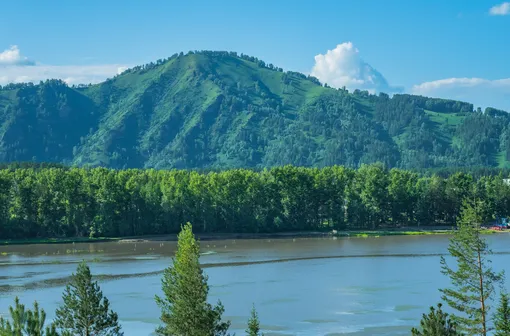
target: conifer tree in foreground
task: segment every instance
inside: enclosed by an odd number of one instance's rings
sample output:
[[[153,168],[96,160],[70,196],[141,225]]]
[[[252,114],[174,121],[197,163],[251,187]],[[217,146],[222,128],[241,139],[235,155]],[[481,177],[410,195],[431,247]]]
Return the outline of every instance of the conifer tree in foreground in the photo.
[[[63,305],[56,310],[56,318],[55,322],[58,328],[62,331],[63,335],[98,336],[119,336],[123,335],[118,320],[117,314],[110,309],[108,299],[103,294],[97,282],[92,280],[92,276],[89,267],[83,262],[78,266],[76,274],[73,274],[70,282],[66,287],[63,297]]]
[[[164,324],[156,329],[157,335],[174,336],[219,336],[226,335],[231,322],[222,322],[222,316],[224,309],[220,301],[215,307],[207,302],[209,287],[207,283],[208,277],[204,275],[199,263],[199,244],[194,237],[191,224],[187,223],[181,230],[178,236],[178,242],[177,251],[172,265],[164,271],[162,282],[163,297],[156,296],[156,301],[161,309],[161,320]]]
[[[494,317],[495,331],[494,336],[510,336],[510,311],[509,298],[507,293],[502,293],[500,297],[500,302]]]
[[[26,310],[24,305],[20,303],[18,297],[15,297],[15,307],[9,307],[10,316],[12,321],[7,320],[0,316],[0,336],[59,336],[53,323],[48,326],[44,327],[46,316],[44,309],[39,310],[38,302],[34,302],[34,306],[33,310]]]
[[[246,330],[247,335],[250,336],[262,336],[264,335],[260,333],[260,323],[258,317],[258,315],[254,306],[253,306],[251,311],[251,315],[248,321],[248,327]]]
[[[486,336],[489,329],[489,311],[490,299],[494,296],[495,284],[501,281],[503,274],[493,272],[488,257],[491,253],[486,241],[482,238],[480,225],[482,221],[481,215],[483,204],[479,202],[472,204],[465,202],[458,224],[457,229],[450,240],[448,251],[455,261],[455,269],[449,266],[445,258],[441,258],[442,273],[448,276],[452,284],[452,288],[441,289],[443,299],[452,308],[458,312],[451,317],[461,331],[469,335],[479,335]]]
[[[448,314],[442,311],[442,305],[438,303],[437,308],[430,307],[430,311],[428,315],[423,314],[422,319],[420,322],[420,331],[413,327],[412,332],[412,336],[460,336],[461,334],[457,332],[455,323],[450,319]]]

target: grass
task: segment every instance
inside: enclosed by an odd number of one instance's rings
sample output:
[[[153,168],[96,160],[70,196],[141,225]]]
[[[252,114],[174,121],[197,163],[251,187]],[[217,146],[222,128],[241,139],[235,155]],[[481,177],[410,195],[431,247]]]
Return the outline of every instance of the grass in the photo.
[[[366,238],[370,237],[391,236],[407,236],[430,235],[449,234],[453,233],[453,230],[427,230],[405,231],[397,231],[383,230],[375,230],[371,231],[341,231],[334,234],[334,236],[341,237],[351,237]],[[482,229],[481,232],[483,234],[492,234],[498,232],[498,231],[487,229]]]
[[[465,116],[460,116],[456,114],[458,113],[442,113],[426,110],[425,111],[425,112],[433,122],[436,122],[440,124],[444,124],[452,126],[456,126],[460,124],[465,118]]]
[[[447,234],[452,233],[452,230],[445,230],[423,231],[398,231],[376,230],[371,231],[349,231],[337,232],[334,236],[347,237],[356,237],[365,238],[369,237],[390,236],[399,236],[406,235],[404,236],[421,235]]]
[[[496,162],[498,163],[498,167],[502,168],[506,168],[510,166],[510,162],[506,160],[506,153],[503,151],[499,152],[498,152],[496,156]]]

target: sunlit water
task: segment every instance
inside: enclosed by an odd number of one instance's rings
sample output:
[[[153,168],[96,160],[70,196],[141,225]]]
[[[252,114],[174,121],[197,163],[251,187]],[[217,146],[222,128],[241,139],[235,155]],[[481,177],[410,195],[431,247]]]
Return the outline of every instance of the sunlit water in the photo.
[[[224,317],[232,321],[232,331],[243,336],[252,303],[256,305],[265,335],[409,335],[410,328],[417,325],[422,313],[439,301],[438,288],[446,286],[449,282],[440,274],[439,255],[447,252],[448,236],[410,236],[367,238],[327,238],[202,241],[202,262],[209,277],[211,303],[221,299],[226,309]],[[159,311],[153,297],[161,292],[161,271],[170,264],[175,248],[175,242],[148,242],[144,243],[111,243],[9,246],[0,247],[0,313],[5,314],[16,295],[28,306],[36,299],[46,311],[50,320],[54,317],[54,310],[60,303],[64,286],[80,259],[89,260],[92,271],[98,278],[104,293],[110,300],[113,309],[118,312],[126,336],[151,334],[159,322]],[[510,271],[510,233],[486,236],[495,254],[492,258],[494,269]]]

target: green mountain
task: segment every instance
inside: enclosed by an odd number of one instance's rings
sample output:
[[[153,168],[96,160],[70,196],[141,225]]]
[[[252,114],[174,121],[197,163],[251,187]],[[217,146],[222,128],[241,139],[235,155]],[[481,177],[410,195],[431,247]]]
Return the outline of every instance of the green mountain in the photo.
[[[203,168],[264,167],[291,164],[303,166],[323,166],[337,164],[355,167],[363,163],[382,162],[391,167],[414,168],[476,166],[510,166],[510,118],[506,112],[488,108],[483,113],[468,103],[401,94],[390,98],[387,94],[372,95],[365,91],[336,90],[322,85],[316,78],[293,72],[288,72],[253,57],[226,52],[205,52],[174,55],[168,59],[130,69],[120,75],[96,85],[69,87],[61,81],[53,80],[37,84],[11,84],[0,88],[0,162],[25,161],[56,162],[85,166],[179,168]]]

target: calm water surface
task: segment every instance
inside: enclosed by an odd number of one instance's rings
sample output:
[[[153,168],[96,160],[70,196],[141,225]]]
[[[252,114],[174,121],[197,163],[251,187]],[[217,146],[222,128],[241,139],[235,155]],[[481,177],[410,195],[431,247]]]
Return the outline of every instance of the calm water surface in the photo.
[[[202,262],[209,277],[211,301],[221,299],[226,309],[225,317],[232,321],[232,331],[243,336],[252,303],[256,305],[265,335],[348,335],[352,336],[385,335],[409,335],[410,328],[417,325],[422,313],[439,300],[438,288],[448,285],[448,281],[440,274],[439,255],[447,252],[448,236],[408,236],[369,238],[323,238],[202,241]],[[169,265],[176,246],[175,242],[117,243],[0,246],[0,314],[5,314],[16,295],[28,306],[36,299],[46,311],[50,320],[54,317],[54,310],[60,304],[63,287],[81,259],[89,260],[92,273],[97,275],[104,293],[110,300],[113,309],[118,312],[126,336],[139,335],[151,335],[158,323],[159,311],[153,297],[161,292],[161,271]],[[494,268],[510,272],[510,234],[504,233],[486,237],[495,253],[492,259]]]

